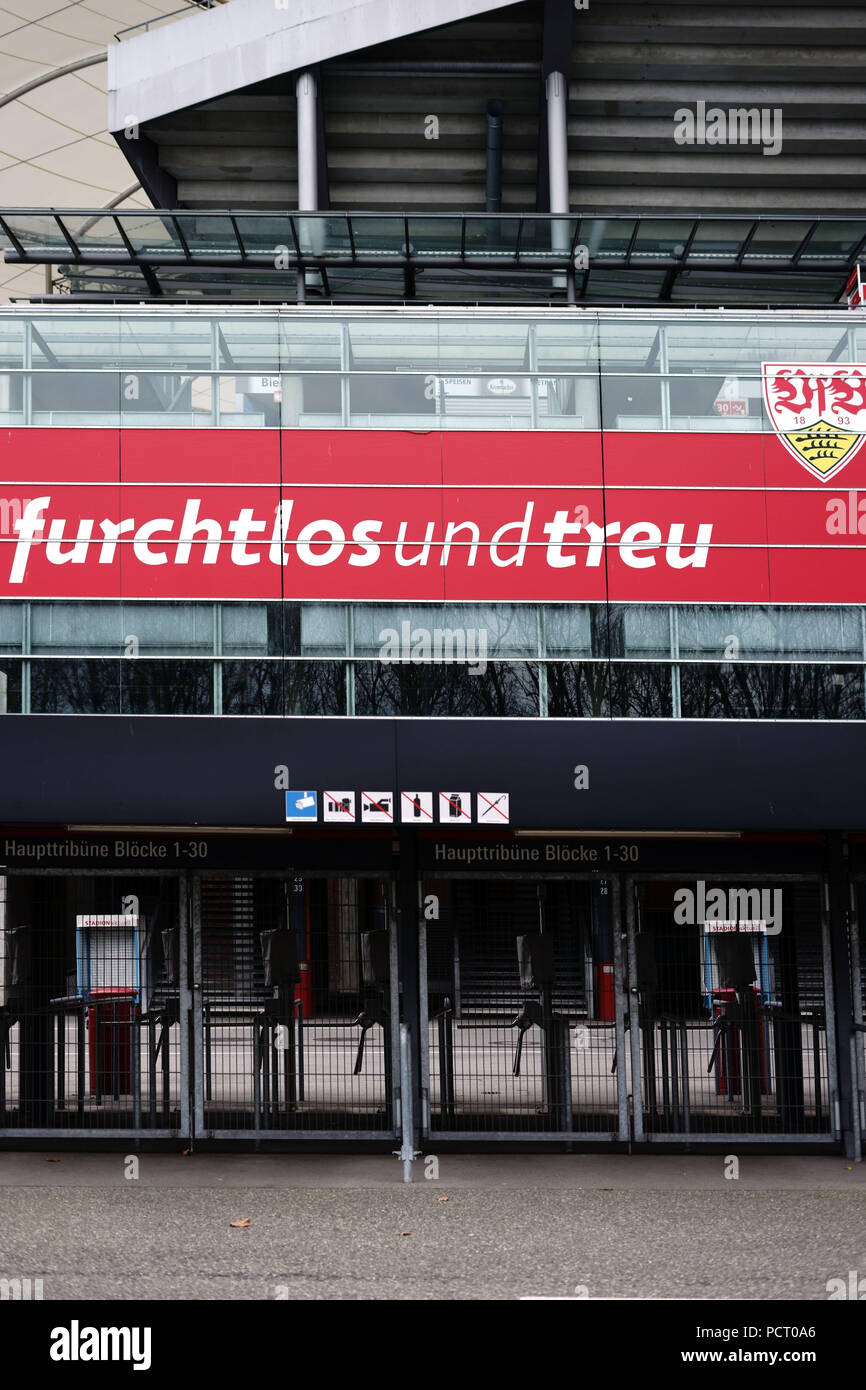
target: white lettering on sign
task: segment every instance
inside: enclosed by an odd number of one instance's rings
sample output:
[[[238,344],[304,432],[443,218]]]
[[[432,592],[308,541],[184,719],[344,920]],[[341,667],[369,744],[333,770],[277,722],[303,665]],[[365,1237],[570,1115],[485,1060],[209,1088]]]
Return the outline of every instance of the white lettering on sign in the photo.
[[[653,521],[612,521],[602,525],[589,519],[588,509],[558,510],[539,525],[533,501],[525,504],[523,515],[500,525],[482,542],[482,526],[470,519],[446,524],[444,544],[434,544],[437,522],[365,518],[347,526],[326,517],[312,518],[290,535],[295,499],[280,501],[274,520],[256,516],[254,507],[242,507],[225,527],[216,519],[201,515],[202,498],[184,498],[181,516],[109,518],[51,516],[52,496],[48,494],[29,500],[14,525],[16,537],[8,578],[10,586],[24,585],[32,549],[41,546],[51,566],[115,565],[125,547],[141,566],[215,566],[225,555],[234,567],[259,566],[267,552],[268,563],[282,567],[294,564],[324,569],[344,557],[350,566],[369,567],[381,562],[384,552],[402,567],[464,564],[474,567],[479,550],[485,550],[494,568],[523,567],[531,544],[543,548],[548,569],[599,568],[605,548],[615,550],[630,569],[650,569],[662,563],[675,570],[706,567],[714,525],[698,522],[694,538],[686,538],[684,522],[670,522],[664,529]]]

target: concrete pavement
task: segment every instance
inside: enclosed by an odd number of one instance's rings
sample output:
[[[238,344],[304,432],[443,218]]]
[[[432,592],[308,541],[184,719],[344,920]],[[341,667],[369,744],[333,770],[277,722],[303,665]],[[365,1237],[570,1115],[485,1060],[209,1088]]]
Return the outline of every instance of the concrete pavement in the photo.
[[[440,1156],[438,1178],[418,1159],[412,1185],[402,1184],[400,1164],[391,1157],[287,1155],[142,1155],[136,1167],[120,1154],[68,1155],[5,1153],[0,1156],[0,1277],[42,1278],[45,1299],[501,1299],[539,1295],[596,1299],[827,1300],[827,1282],[855,1271],[866,1280],[866,1167],[839,1158],[740,1157],[739,1177],[728,1179],[723,1156],[488,1155]],[[247,1218],[250,1226],[234,1229],[229,1222]]]

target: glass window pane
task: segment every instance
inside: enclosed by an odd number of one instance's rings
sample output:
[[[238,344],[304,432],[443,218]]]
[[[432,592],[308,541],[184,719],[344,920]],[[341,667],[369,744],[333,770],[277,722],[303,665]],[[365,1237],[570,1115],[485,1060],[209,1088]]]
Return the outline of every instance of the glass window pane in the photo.
[[[428,605],[388,605],[367,604],[354,607],[355,655],[376,656],[379,660],[411,664],[467,663],[474,666],[490,657],[533,656],[538,654],[537,610],[534,605],[507,604],[491,605],[454,604],[446,606]]]
[[[116,714],[120,712],[120,685],[122,660],[92,660],[34,660],[28,663],[30,670],[30,709],[32,713],[75,713]]]
[[[7,315],[0,318],[0,365],[6,368],[19,368],[23,367],[24,334],[25,324],[22,317],[12,318]]]
[[[241,254],[238,239],[235,234],[229,217],[224,215],[209,215],[198,213],[177,214],[176,219],[183,236],[192,254],[224,254],[229,258],[237,259]]]
[[[185,253],[179,235],[170,218],[156,213],[121,212],[119,217],[126,235],[137,254],[163,257],[172,256],[185,259]]]
[[[350,219],[352,236],[356,253],[360,255],[366,254],[381,257],[391,256],[403,259],[406,254],[405,222],[402,216],[393,215],[369,216],[355,214]]]
[[[281,613],[279,604],[251,603],[227,603],[222,605],[220,615],[222,641],[221,649],[224,654],[241,656],[282,654]]]
[[[866,716],[863,667],[844,667],[773,664],[758,666],[731,661],[723,665],[686,665],[681,668],[681,705],[683,718],[836,719],[862,720]]]
[[[534,663],[490,662],[483,673],[473,672],[464,666],[447,664],[402,665],[360,661],[355,663],[355,709],[358,716],[539,717],[538,666]]]
[[[599,325],[599,348],[603,371],[625,373],[643,372],[658,373],[661,369],[661,344],[659,323],[627,319],[602,318]]]
[[[705,606],[683,606],[677,610],[680,656],[697,658],[711,656],[733,660],[744,658],[806,658],[817,655],[832,659],[862,660],[864,655],[864,641],[861,610],[854,608],[816,608],[807,606],[787,609],[780,608]]]
[[[286,661],[283,670],[285,715],[346,715],[346,668],[344,663],[333,661]]]
[[[294,214],[293,220],[302,256],[318,259],[325,259],[329,257],[338,257],[345,258],[351,256],[351,243],[347,218],[342,215],[322,215]]]
[[[56,252],[62,259],[71,256],[71,249],[55,217],[49,213],[20,213],[4,212],[3,217],[6,225],[28,253]]]
[[[342,604],[306,604],[301,607],[300,646],[302,654],[327,655],[342,655],[346,653],[346,611]]]
[[[571,322],[558,318],[538,321],[535,326],[535,344],[538,370],[568,373],[592,373],[597,370],[598,348],[598,320],[589,318]]]
[[[21,679],[22,662],[0,656],[0,715],[7,713],[22,713],[21,694],[22,683]]]
[[[278,374],[280,362],[280,339],[277,318],[271,311],[265,310],[251,317],[230,315],[221,316],[217,328],[217,343],[219,354],[219,365],[224,370],[247,371],[270,376]]]
[[[547,717],[597,718],[610,716],[610,668],[606,662],[549,662],[547,666]]]
[[[349,322],[346,327],[349,352],[348,365],[355,369],[384,369],[425,372],[438,370],[439,320],[365,318]]]
[[[671,718],[673,712],[672,689],[672,671],[669,666],[637,663],[624,663],[610,665],[611,715],[615,718]]]
[[[112,369],[118,366],[121,321],[118,317],[97,311],[87,312],[57,308],[50,317],[37,313],[33,314],[31,331],[32,353],[32,366],[59,369],[98,367]]]
[[[214,651],[214,604],[180,602],[124,604],[122,611],[124,648],[129,649],[131,637],[135,639],[138,653],[149,655],[206,655]]]
[[[803,255],[803,262],[819,263],[823,261],[847,261],[866,236],[866,220],[860,219],[826,221],[815,230]]]
[[[664,328],[664,345],[669,369],[676,373],[691,373],[700,370],[716,374],[721,370],[733,374],[741,373],[750,378],[760,379],[762,352],[757,322],[744,321],[728,322],[712,317],[701,315],[693,319],[669,321]]]
[[[254,661],[225,661],[221,662],[222,682],[222,710],[225,715],[283,715],[282,663],[278,661]]]
[[[436,423],[437,405],[435,391],[431,390],[429,375],[415,375],[394,372],[388,373],[354,373],[349,379],[350,425],[354,427],[389,426],[393,428],[434,428]]]
[[[122,656],[124,635],[122,610],[118,605],[111,603],[66,602],[48,603],[35,602],[31,606],[30,629],[30,649],[35,653],[81,655],[109,655],[117,657]]]
[[[281,382],[280,420],[282,428],[340,428],[348,423],[348,412],[344,416],[342,385],[340,375],[321,372],[297,376],[282,375]]]
[[[156,370],[207,371],[218,367],[214,357],[214,337],[212,321],[209,317],[189,313],[157,316],[125,315],[121,322],[120,351],[122,363],[129,371],[136,367],[143,371],[152,368]]]
[[[66,425],[118,427],[120,423],[121,376],[113,371],[100,372],[46,371],[33,373],[31,380],[32,402],[32,423],[37,426],[50,426],[61,427]]]
[[[632,656],[665,658],[671,656],[670,610],[665,606],[647,607],[635,605],[620,608],[622,628],[622,655],[628,657]]]
[[[235,219],[247,256],[263,258],[273,265],[277,256],[282,255],[290,264],[296,261],[295,243],[289,216],[277,214],[267,216],[238,214]]]
[[[0,602],[0,652],[16,652],[21,650],[22,644],[24,605],[16,602]],[[8,534],[4,526],[0,531],[0,535]]]
[[[409,233],[411,252],[414,258],[422,259],[426,257],[434,258],[452,257],[459,260],[461,253],[463,219],[459,216],[443,217],[410,216],[409,221]],[[353,218],[353,227],[357,224]]]
[[[603,429],[649,430],[660,430],[662,421],[662,386],[660,378],[652,376],[603,375],[601,380]]]
[[[549,657],[572,656],[588,656],[592,654],[592,644],[590,610],[587,605],[564,605],[544,608],[544,622],[545,654]]]
[[[518,218],[502,218],[490,219],[479,217],[467,216],[465,223],[465,240],[464,253],[467,258],[477,255],[481,257],[505,257],[512,258],[516,255],[520,222]],[[569,219],[563,219],[566,227],[563,238],[566,251],[570,248],[571,240],[568,229],[572,224]]]
[[[137,373],[124,374],[121,399],[122,425],[126,427],[153,428],[184,428],[209,427],[215,423],[213,415],[213,390],[226,384],[225,399],[229,411],[235,404],[234,380],[172,373]]]
[[[319,320],[284,316],[279,319],[279,362],[284,369],[310,371],[339,371],[342,364],[341,349],[342,335],[340,322],[330,319]]]
[[[448,375],[465,376],[473,372],[509,374],[529,366],[528,322],[509,318],[493,320],[474,317],[470,320],[450,317],[440,321],[440,369]]]
[[[805,218],[801,220],[765,220],[761,222],[751,239],[744,256],[744,263],[776,258],[787,259],[794,255],[810,228],[811,221]]]
[[[681,257],[694,226],[694,218],[674,219],[662,219],[642,218],[640,223],[631,253],[632,262],[646,261],[650,263],[661,258]]]
[[[626,254],[634,231],[635,222],[631,219],[584,218],[581,223],[581,242],[587,246],[591,261],[622,257]]]
[[[667,378],[670,404],[670,427],[675,430],[694,429],[707,432],[725,430],[760,431],[762,427],[762,384],[759,377],[748,378],[741,375],[721,376],[696,372]]]
[[[121,662],[122,712],[136,714],[212,714],[214,706],[214,671],[212,662],[126,660]]]

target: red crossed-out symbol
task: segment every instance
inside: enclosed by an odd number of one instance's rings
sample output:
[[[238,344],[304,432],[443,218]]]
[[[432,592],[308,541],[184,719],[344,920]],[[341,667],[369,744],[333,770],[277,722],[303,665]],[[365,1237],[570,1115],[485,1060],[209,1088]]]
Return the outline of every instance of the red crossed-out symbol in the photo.
[[[392,817],[392,808],[390,802],[378,802],[366,792],[362,791],[361,795],[370,805],[374,809],[385,815]]]

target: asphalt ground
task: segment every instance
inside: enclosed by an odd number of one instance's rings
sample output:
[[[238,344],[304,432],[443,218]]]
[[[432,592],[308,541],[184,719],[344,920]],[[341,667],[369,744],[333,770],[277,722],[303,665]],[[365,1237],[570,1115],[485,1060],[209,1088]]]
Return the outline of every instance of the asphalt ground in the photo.
[[[406,1185],[399,1162],[391,1157],[279,1155],[141,1155],[135,1164],[121,1154],[57,1155],[42,1153],[0,1153],[0,1277],[41,1279],[43,1300],[93,1300],[488,1300],[551,1299],[588,1300],[828,1301],[834,1280],[866,1284],[866,1166],[832,1158],[740,1157],[738,1176],[723,1156],[441,1156],[436,1166],[419,1158]]]

